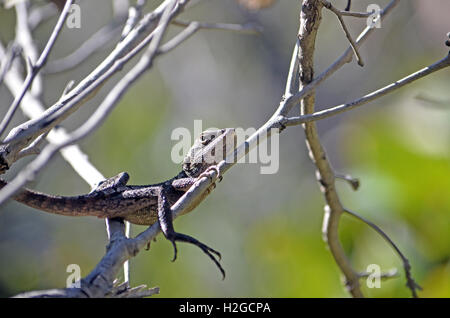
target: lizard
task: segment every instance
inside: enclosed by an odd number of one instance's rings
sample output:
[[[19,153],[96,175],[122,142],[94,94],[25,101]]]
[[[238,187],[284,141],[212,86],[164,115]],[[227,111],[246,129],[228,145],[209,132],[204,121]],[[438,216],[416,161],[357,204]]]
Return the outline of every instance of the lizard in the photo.
[[[69,216],[96,216],[100,218],[121,218],[133,224],[150,226],[158,221],[165,238],[172,243],[174,250],[173,262],[177,257],[177,250],[176,241],[190,243],[200,248],[205,254],[209,256],[219,269],[224,279],[226,273],[220,264],[221,254],[217,251],[202,243],[191,236],[176,232],[173,226],[172,214],[170,208],[198,179],[204,176],[211,169],[217,170],[219,182],[222,178],[216,165],[235,149],[235,128],[227,128],[216,130],[207,130],[201,133],[185,156],[182,165],[182,170],[174,177],[161,183],[146,185],[127,185],[130,176],[125,172],[120,173],[116,176],[103,181],[90,193],[77,196],[58,196],[46,194],[24,188],[12,197],[14,200],[36,209],[51,213]],[[0,190],[8,183],[0,179]]]

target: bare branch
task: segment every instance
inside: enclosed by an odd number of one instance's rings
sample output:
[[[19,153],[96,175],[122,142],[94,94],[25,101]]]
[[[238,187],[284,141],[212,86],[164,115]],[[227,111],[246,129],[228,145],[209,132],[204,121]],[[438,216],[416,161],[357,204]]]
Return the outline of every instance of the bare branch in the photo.
[[[358,63],[362,63],[357,49],[372,31],[368,27],[355,42],[351,37],[341,16],[354,16],[363,17],[362,13],[345,13],[334,8],[327,0],[303,0],[304,4],[298,38],[294,48],[283,98],[271,118],[241,145],[236,150],[231,161],[228,157],[218,165],[218,171],[211,170],[207,176],[201,178],[170,208],[174,218],[193,210],[211,191],[218,174],[222,175],[242,157],[273,133],[278,134],[288,126],[303,124],[311,157],[317,168],[317,177],[326,201],[323,229],[324,237],[338,265],[345,276],[350,291],[354,297],[363,297],[358,280],[368,274],[355,271],[346,256],[339,241],[338,228],[340,217],[344,212],[354,215],[372,227],[386,239],[401,257],[404,264],[408,285],[415,297],[419,287],[412,278],[408,261],[388,236],[372,223],[344,208],[335,189],[335,178],[343,178],[356,189],[359,184],[358,180],[346,175],[342,176],[335,173],[320,142],[314,121],[338,114],[364,104],[449,65],[449,56],[431,66],[350,103],[315,112],[315,88],[345,64],[351,61],[353,55],[357,56]],[[16,154],[9,157],[16,160],[25,155],[35,153],[46,134],[48,139],[59,129],[53,128],[73,112],[100,88],[102,84],[145,47],[147,49],[134,67],[121,78],[89,119],[69,135],[50,144],[0,192],[0,204],[37,174],[59,150],[63,152],[70,145],[79,141],[96,130],[107,117],[130,87],[151,67],[156,57],[172,50],[200,29],[215,29],[247,32],[251,26],[242,25],[174,21],[189,0],[166,0],[153,12],[145,16],[137,23],[141,16],[140,12],[130,10],[129,19],[123,30],[123,37],[111,54],[84,80],[74,88],[66,88],[59,101],[46,112],[35,119],[18,127],[9,134],[5,141],[6,146],[15,148]],[[146,296],[155,293],[158,289],[147,289],[142,285],[131,289],[127,283],[117,284],[115,278],[122,265],[148,244],[161,230],[158,221],[133,239],[126,238],[123,221],[118,220],[107,220],[110,243],[106,254],[94,270],[83,280],[81,290],[61,289],[32,294],[27,296],[101,297],[105,296],[122,297]],[[351,44],[349,49],[332,65],[316,78],[314,75],[313,58],[316,33],[320,24],[322,3],[336,14]],[[183,30],[162,46],[161,42],[169,24],[183,26]],[[17,69],[13,68],[5,75],[5,83],[11,86],[15,77],[20,78]],[[302,104],[302,116],[287,117],[288,112],[298,103]],[[398,4],[400,0],[392,0],[381,14],[383,18]],[[77,53],[78,64],[82,55],[99,48],[98,43]],[[26,88],[21,99],[35,101],[36,97]],[[137,39],[148,29],[152,29],[142,41]],[[394,273],[385,273],[384,278],[392,277]],[[21,94],[16,91],[10,87],[15,97]],[[14,161],[2,158],[7,164]],[[139,0],[135,9],[144,2]],[[128,282],[128,274],[125,268],[125,277]],[[34,73],[33,65],[29,74]]]
[[[44,134],[35,139],[30,145],[19,152],[18,157],[19,158],[21,158],[32,155],[39,155],[41,146],[45,140],[46,136],[47,138],[48,133],[45,134]]]
[[[339,11],[341,16],[346,16],[358,18],[366,18],[372,15],[374,13],[370,12],[353,12],[343,11]]]
[[[342,16],[347,16],[359,18],[366,18],[368,17],[373,13],[369,12],[352,12],[350,11],[351,5],[351,0],[348,0],[348,3],[346,7],[343,11],[337,9]]]
[[[305,123],[303,127],[310,156],[317,169],[316,176],[325,199],[326,203],[322,229],[323,239],[327,244],[337,264],[345,277],[345,282],[346,286],[353,297],[363,297],[359,284],[359,279],[358,275],[353,268],[343,249],[339,239],[338,230],[340,216],[343,212],[343,207],[335,188],[335,173],[328,160],[327,155],[320,141],[317,129],[315,123]],[[299,91],[312,82],[314,75],[314,62],[315,42],[316,36],[321,20],[322,1],[318,0],[303,0],[302,11],[300,17],[300,31],[298,37],[300,41],[300,47],[298,56],[299,62]],[[313,113],[315,105],[315,92],[313,91],[301,100],[301,113],[306,114]]]
[[[347,175],[335,174],[335,178],[340,179],[345,181],[351,186],[354,191],[357,191],[360,185],[360,183],[359,179],[355,178],[354,179],[351,175],[345,174]]]
[[[157,54],[164,54],[174,49],[193,35],[199,30],[202,29],[219,30],[234,31],[246,33],[257,33],[259,29],[254,26],[250,25],[229,24],[219,23],[204,23],[195,21],[187,22],[173,21],[172,24],[180,26],[187,26],[183,30],[174,37],[159,48]]]
[[[379,276],[379,278],[384,279],[388,279],[398,277],[398,272],[396,268],[389,270],[388,272],[382,273]],[[370,276],[373,275],[372,273],[362,272],[358,274],[360,278],[365,278]]]
[[[298,92],[291,96],[287,96],[282,100],[276,113],[276,116],[286,116],[293,107],[299,104],[302,99],[312,91],[320,84],[332,75],[344,65],[352,61],[353,51],[350,46],[333,64],[315,78],[312,82],[305,86]],[[355,43],[358,48],[374,31],[374,29],[370,27],[366,27],[364,31],[360,34]],[[380,19],[383,20],[400,2],[400,0],[392,0],[380,13]]]
[[[142,10],[146,3],[146,1],[138,0],[135,6],[131,6],[128,10],[128,17],[122,31],[121,39],[125,38],[129,33],[135,26],[139,18],[140,19],[142,15]]]
[[[351,6],[351,0],[348,0],[347,3],[347,5],[345,9],[344,10],[348,12],[350,10]]]
[[[43,22],[47,20],[52,17],[58,12],[57,7],[54,3],[48,3],[44,5],[36,7],[31,9],[30,12],[28,19],[28,24],[30,29],[33,30],[37,27]]]
[[[15,58],[19,56],[22,51],[21,47],[14,43],[7,49],[7,54],[2,59],[4,63],[1,64],[0,77],[0,85],[1,85],[6,74],[9,70]]]
[[[219,23],[213,23],[194,21],[188,22],[180,20],[173,20],[172,25],[183,27],[187,27],[190,25],[194,24],[198,26],[198,29],[213,30],[220,30],[229,31],[240,32],[244,33],[257,34],[262,32],[262,27],[254,24],[254,23],[241,24]]]
[[[105,179],[89,161],[87,155],[80,150],[78,146],[74,145],[65,148],[60,151],[63,157],[74,169],[91,187],[95,187],[97,183]],[[35,96],[28,91],[24,96],[23,101],[20,105],[25,115],[31,118],[37,118],[45,109],[43,103]],[[17,65],[13,65],[5,77],[5,84],[13,96],[19,93],[24,80]],[[58,143],[68,138],[68,135],[64,129],[65,128],[57,127],[47,134],[47,140],[51,143]],[[20,151],[18,155],[19,157],[24,155],[23,151],[24,151],[34,144],[35,146],[43,135],[41,135],[27,147]],[[0,42],[0,58],[3,59],[5,55],[4,49]]]

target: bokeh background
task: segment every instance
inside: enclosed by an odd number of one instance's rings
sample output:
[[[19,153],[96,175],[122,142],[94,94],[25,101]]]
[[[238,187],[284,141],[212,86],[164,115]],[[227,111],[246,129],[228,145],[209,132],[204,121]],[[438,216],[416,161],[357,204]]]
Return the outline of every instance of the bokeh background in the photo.
[[[178,261],[170,262],[173,251],[170,243],[160,236],[149,252],[144,251],[131,261],[131,285],[160,286],[162,297],[348,297],[341,283],[340,272],[321,237],[321,228],[324,202],[314,176],[315,170],[308,157],[302,129],[294,126],[280,136],[279,173],[262,176],[259,164],[243,164],[235,166],[207,199],[192,213],[176,220],[175,229],[192,235],[222,252],[227,277],[223,282],[215,266],[198,248],[180,243]],[[170,160],[172,129],[183,126],[192,131],[194,119],[203,119],[203,127],[258,127],[268,119],[280,100],[298,27],[300,1],[280,0],[267,9],[249,12],[232,0],[203,1],[181,16],[185,20],[260,24],[265,30],[259,36],[219,31],[201,31],[173,52],[158,59],[153,68],[126,95],[104,125],[80,144],[96,167],[107,177],[126,170],[131,176],[130,184],[155,183],[173,176],[181,169]],[[443,70],[359,109],[322,121],[318,125],[323,143],[336,170],[360,178],[362,187],[355,193],[344,181],[337,184],[344,205],[372,220],[388,233],[410,259],[414,276],[423,288],[421,297],[450,297],[450,115],[449,70]],[[0,207],[0,296],[10,296],[23,291],[65,287],[67,264],[80,264],[84,277],[104,254],[107,241],[103,220],[89,217],[72,218],[47,214],[11,202]],[[366,65],[363,69],[354,63],[348,64],[317,90],[317,108],[321,109],[349,101],[403,77],[442,58],[449,50],[444,45],[446,33],[450,31],[450,3],[446,0],[411,0],[402,2],[361,49]],[[362,280],[365,295],[373,297],[409,297],[400,261],[391,248],[370,227],[344,215],[340,230],[342,242],[355,268],[364,271],[369,264],[379,264],[383,270],[398,269],[399,277],[382,282],[380,289],[368,289]],[[65,56],[77,48],[92,34],[112,18],[111,1],[81,1],[81,29],[64,29],[50,58],[54,60]],[[30,187],[48,193],[67,195],[86,193],[90,189],[60,157],[53,160]],[[322,71],[341,54],[348,44],[335,16],[324,10],[316,51],[316,71]],[[46,76],[44,100],[48,106],[57,100],[68,80],[80,81],[111,51],[112,45],[104,48],[73,70]],[[126,72],[128,66],[108,83],[99,94],[62,125],[70,131],[86,120],[117,79]],[[4,44],[13,38],[15,21],[14,10],[0,9],[0,37]],[[54,23],[54,18],[35,31],[36,44],[42,48]],[[3,85],[0,89],[1,116],[13,99],[9,92]],[[365,25],[365,20],[347,18],[351,32],[355,37]],[[364,11],[371,2],[385,6],[388,1],[354,1],[354,11]],[[8,179],[31,159],[23,159],[7,174]],[[13,124],[21,123],[25,118],[18,112]],[[132,232],[136,234],[146,228],[133,225]],[[346,1],[335,0],[336,7],[344,8]],[[148,10],[156,3],[149,1]]]

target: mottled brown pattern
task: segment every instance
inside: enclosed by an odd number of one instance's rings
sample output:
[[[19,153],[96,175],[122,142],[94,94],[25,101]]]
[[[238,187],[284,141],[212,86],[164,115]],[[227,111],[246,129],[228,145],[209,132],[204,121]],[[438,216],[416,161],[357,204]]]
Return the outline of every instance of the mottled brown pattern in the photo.
[[[134,224],[145,225],[151,225],[158,221],[158,201],[165,200],[164,205],[168,206],[168,210],[194,183],[199,175],[212,165],[218,162],[203,160],[196,162],[199,157],[203,158],[214,152],[214,145],[223,146],[225,151],[226,142],[221,144],[219,136],[226,136],[225,132],[230,133],[234,136],[234,129],[224,129],[213,132],[202,133],[201,137],[190,150],[184,163],[189,163],[177,176],[164,182],[152,185],[132,186],[125,186],[129,178],[127,173],[122,173],[101,183],[94,192],[88,194],[76,196],[58,196],[41,193],[31,190],[23,189],[12,198],[30,207],[47,212],[57,214],[69,216],[96,216],[100,218],[111,218],[120,217]],[[8,183],[0,179],[0,190]],[[203,140],[204,136],[213,137]]]

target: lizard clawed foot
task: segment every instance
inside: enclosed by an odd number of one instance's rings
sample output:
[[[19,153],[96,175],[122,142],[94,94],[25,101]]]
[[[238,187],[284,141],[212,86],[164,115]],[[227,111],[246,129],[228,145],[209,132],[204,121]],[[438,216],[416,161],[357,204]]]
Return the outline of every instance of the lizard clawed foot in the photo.
[[[172,261],[175,261],[177,254],[177,250],[176,246],[175,241],[180,241],[192,244],[200,248],[215,264],[219,269],[222,274],[222,279],[225,279],[225,272],[223,268],[219,262],[221,259],[221,254],[217,251],[202,243],[196,239],[190,236],[175,232],[166,238],[172,242],[174,249],[174,257]]]
[[[211,166],[207,168],[203,173],[199,175],[198,179],[202,178],[203,177],[208,177],[212,182],[212,177],[208,174],[211,170],[215,170],[217,174],[217,179],[221,182],[223,178],[218,167],[216,166]]]

